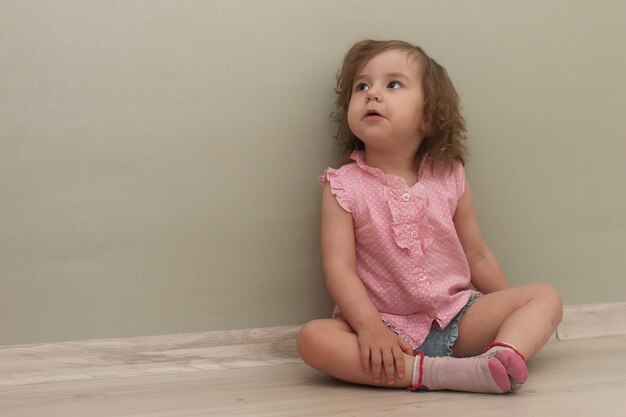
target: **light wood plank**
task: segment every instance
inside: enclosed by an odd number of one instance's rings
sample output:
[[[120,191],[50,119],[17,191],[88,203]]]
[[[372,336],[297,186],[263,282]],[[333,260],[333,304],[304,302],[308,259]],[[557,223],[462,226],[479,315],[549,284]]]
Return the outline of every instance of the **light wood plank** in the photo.
[[[299,362],[294,340],[299,326],[269,328],[130,338],[93,340],[47,344],[12,346],[0,347],[0,387],[4,386],[73,381],[79,381],[115,377],[131,377],[162,374],[179,374],[210,370],[272,365]]]
[[[561,340],[618,335],[626,335],[626,303],[606,303],[604,304],[597,304],[564,306],[564,312],[563,319],[557,330],[557,337]]]
[[[626,335],[607,337],[591,337],[607,327],[597,326],[598,321],[617,322],[624,317],[621,308],[611,305],[569,309],[559,329],[560,340],[554,339],[529,364],[531,377],[522,390],[514,394],[501,396],[444,392],[414,394],[400,390],[378,389],[341,383],[308,368],[297,356],[294,338],[300,326],[117,339],[95,340],[49,344],[0,347],[0,417],[63,416],[177,417],[182,416],[358,416],[367,417],[423,415],[452,416],[576,416],[580,415],[621,416],[626,405],[623,394],[626,383]]]
[[[594,415],[606,417],[623,416],[623,388],[626,383],[626,362],[623,348],[626,337],[552,341],[531,364],[531,378],[519,393],[503,396],[445,392],[433,393],[409,393],[401,390],[379,389],[344,384],[326,377],[300,363],[196,372],[187,374],[166,374],[6,387],[0,388],[0,417],[61,416],[120,416],[154,417],[177,416],[279,416],[359,416],[364,417],[434,415],[441,417],[476,416],[571,416]]]

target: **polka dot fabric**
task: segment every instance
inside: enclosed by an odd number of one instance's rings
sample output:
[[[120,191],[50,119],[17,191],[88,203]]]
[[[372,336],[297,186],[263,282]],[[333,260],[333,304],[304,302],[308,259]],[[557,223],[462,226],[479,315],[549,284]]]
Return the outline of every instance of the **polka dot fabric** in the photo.
[[[356,272],[363,282],[372,301],[387,324],[415,348],[422,344],[432,325],[442,328],[446,327],[476,291],[470,290],[470,270],[452,220],[458,200],[464,192],[464,169],[461,163],[455,163],[452,170],[431,170],[428,163],[421,164],[420,180],[410,188],[401,177],[384,174],[381,170],[366,166],[363,153],[356,151],[350,157],[355,161],[338,169],[328,168],[320,179],[322,186],[330,182],[331,191],[342,208],[352,214],[355,228]],[[340,309],[336,307],[332,317],[341,317]]]

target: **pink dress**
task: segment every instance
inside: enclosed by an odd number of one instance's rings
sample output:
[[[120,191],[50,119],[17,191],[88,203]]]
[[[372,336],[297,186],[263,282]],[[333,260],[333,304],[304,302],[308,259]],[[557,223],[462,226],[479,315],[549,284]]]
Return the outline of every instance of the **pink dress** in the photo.
[[[331,191],[342,208],[352,214],[355,229],[356,271],[384,322],[415,348],[422,344],[432,325],[444,329],[476,292],[470,289],[470,270],[453,223],[453,218],[458,200],[464,192],[464,168],[460,162],[454,164],[452,170],[431,170],[428,163],[422,163],[419,181],[410,188],[401,177],[384,174],[381,170],[367,166],[363,159],[363,153],[357,151],[350,156],[355,162],[336,169],[328,168],[320,179],[322,185],[330,183]],[[332,317],[341,317],[341,311],[336,307]]]

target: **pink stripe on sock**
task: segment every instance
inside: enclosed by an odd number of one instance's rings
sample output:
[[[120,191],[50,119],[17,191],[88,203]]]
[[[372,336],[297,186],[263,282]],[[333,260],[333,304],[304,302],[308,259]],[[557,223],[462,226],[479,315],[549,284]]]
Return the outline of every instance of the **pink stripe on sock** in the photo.
[[[494,347],[499,346],[508,348],[512,350],[519,356],[523,359],[525,363],[527,362],[523,354],[520,352],[513,346],[509,344],[501,342],[494,342],[488,345],[488,347],[482,352],[484,353]]]

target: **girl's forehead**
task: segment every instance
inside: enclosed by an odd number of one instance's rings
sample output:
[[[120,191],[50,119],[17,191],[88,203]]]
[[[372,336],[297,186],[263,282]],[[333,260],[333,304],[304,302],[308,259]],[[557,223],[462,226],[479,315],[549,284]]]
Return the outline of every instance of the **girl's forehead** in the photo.
[[[411,72],[412,73],[421,74],[421,60],[418,52],[413,50],[393,49],[389,49],[376,54],[370,57],[363,62],[356,71],[355,76],[366,75],[365,73],[372,71],[391,71],[393,72],[402,70]]]

